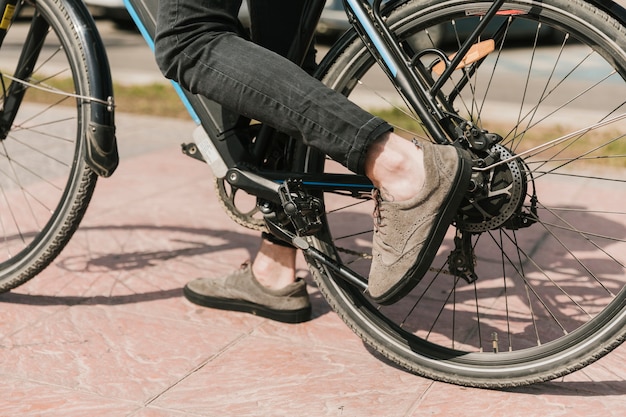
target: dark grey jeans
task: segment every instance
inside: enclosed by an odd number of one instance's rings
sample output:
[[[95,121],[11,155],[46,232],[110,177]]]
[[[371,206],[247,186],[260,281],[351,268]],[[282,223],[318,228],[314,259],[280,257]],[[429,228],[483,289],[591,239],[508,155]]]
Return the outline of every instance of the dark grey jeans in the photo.
[[[365,154],[370,143],[391,128],[385,121],[371,115],[309,75],[302,69],[281,56],[286,50],[279,45],[272,48],[275,52],[247,40],[242,36],[237,16],[242,0],[168,0],[159,2],[156,43],[157,63],[165,76],[178,82],[182,87],[195,94],[202,95],[244,116],[264,122],[289,135],[301,138],[305,144],[317,148],[356,173],[363,174]],[[300,10],[304,0],[251,0],[252,24],[270,43],[290,38],[296,29]]]

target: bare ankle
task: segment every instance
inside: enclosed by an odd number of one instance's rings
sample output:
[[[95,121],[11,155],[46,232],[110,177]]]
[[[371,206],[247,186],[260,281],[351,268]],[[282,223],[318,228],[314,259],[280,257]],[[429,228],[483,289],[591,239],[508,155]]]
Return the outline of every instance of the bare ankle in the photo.
[[[372,143],[366,158],[365,168],[366,174],[376,187],[380,189],[382,197],[389,201],[402,201],[412,198],[422,189],[425,179],[422,149],[414,143],[392,133],[388,133]]]
[[[258,282],[268,288],[277,289],[283,288],[291,283],[295,282],[295,265],[296,249],[282,246],[263,240],[258,253],[252,265],[252,270]]]

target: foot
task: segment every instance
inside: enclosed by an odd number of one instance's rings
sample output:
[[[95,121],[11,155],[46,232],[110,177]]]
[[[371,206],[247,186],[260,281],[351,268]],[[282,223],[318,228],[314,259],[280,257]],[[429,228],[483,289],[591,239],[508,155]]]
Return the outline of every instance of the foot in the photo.
[[[376,193],[377,205],[375,213],[375,229],[372,252],[373,257],[369,279],[368,290],[371,297],[380,304],[391,304],[403,297],[417,285],[430,266],[463,198],[471,176],[471,160],[467,154],[452,146],[444,146],[423,142],[414,141],[415,145],[423,149],[425,182],[420,192],[408,200],[392,202],[383,200],[380,193]]]
[[[297,323],[309,320],[311,315],[311,307],[305,283],[302,279],[298,279],[294,282],[280,289],[273,289],[261,285],[255,277],[250,264],[244,264],[242,268],[224,277],[215,279],[201,278],[189,282],[184,289],[184,296],[191,302],[202,306],[220,309],[245,312],[282,322],[291,323]]]

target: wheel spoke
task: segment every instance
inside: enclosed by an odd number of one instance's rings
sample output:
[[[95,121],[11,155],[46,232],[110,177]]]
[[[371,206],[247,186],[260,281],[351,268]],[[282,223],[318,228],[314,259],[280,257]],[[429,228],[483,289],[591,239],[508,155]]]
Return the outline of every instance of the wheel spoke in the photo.
[[[84,136],[90,109],[82,106],[85,101],[94,101],[90,96],[87,83],[86,54],[76,31],[78,27],[70,22],[65,3],[40,2],[24,4],[35,17],[31,20],[19,19],[9,28],[1,48],[0,74],[2,78],[3,91],[0,113],[11,112],[11,116],[4,119],[12,124],[0,148],[0,231],[3,235],[0,239],[0,291],[5,291],[20,285],[33,277],[52,261],[71,237],[87,207],[97,177],[85,164]],[[32,70],[19,68],[20,56],[34,58],[27,61]],[[30,43],[25,42],[30,35]]]
[[[477,40],[494,39],[496,47],[487,55],[455,71],[436,97],[447,111],[457,111],[447,120],[459,130],[449,133],[454,141],[470,121],[474,128],[498,135],[488,149],[472,149],[476,165],[473,177],[475,188],[469,192],[429,271],[410,294],[393,305],[380,306],[359,292],[341,287],[335,300],[348,324],[370,337],[377,349],[404,364],[414,361],[429,370],[429,374],[471,385],[496,386],[504,380],[528,381],[537,371],[530,362],[559,362],[559,372],[566,373],[578,364],[579,358],[560,359],[562,347],[590,337],[619,311],[612,308],[626,298],[626,213],[620,200],[626,187],[626,54],[612,39],[561,7],[563,0],[546,0],[541,6],[522,0],[503,4],[504,15],[492,32]],[[423,75],[444,56],[455,54],[492,2],[449,1],[444,9],[434,0],[408,1],[392,26],[404,50],[417,52],[427,48],[438,48],[419,55],[420,76],[438,81],[439,70]],[[348,53],[327,82],[362,106],[377,111],[400,130],[429,136],[394,88],[386,88],[374,80],[379,71],[364,46]],[[369,217],[370,202],[354,205],[350,197],[326,196],[329,246],[335,244],[343,263],[362,274],[369,272],[371,232],[358,219]],[[545,369],[539,379],[554,376],[554,369]],[[469,140],[459,139],[460,146],[470,147]],[[376,107],[363,97],[376,97]],[[346,218],[359,225],[349,229]],[[453,276],[460,269],[466,279]],[[611,25],[601,29],[616,34]],[[327,173],[336,168],[327,163]]]

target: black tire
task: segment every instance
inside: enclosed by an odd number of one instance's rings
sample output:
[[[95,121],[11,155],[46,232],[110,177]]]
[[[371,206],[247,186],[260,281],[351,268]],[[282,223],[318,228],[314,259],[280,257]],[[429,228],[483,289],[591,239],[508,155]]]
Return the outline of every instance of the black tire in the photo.
[[[507,1],[504,6],[513,20],[504,42],[499,41],[458,95],[454,95],[450,84],[459,82],[464,71],[458,70],[443,90],[460,116],[504,137],[496,148],[504,158],[572,132],[579,132],[560,143],[493,170],[492,187],[503,195],[464,205],[428,273],[411,294],[392,306],[379,306],[359,290],[333,276],[333,272],[308,259],[315,281],[335,311],[368,345],[407,370],[429,378],[462,385],[494,388],[524,385],[557,378],[592,363],[623,342],[626,329],[626,214],[622,205],[626,187],[626,140],[623,135],[623,121],[595,127],[595,123],[626,112],[626,28],[620,23],[592,5],[579,0]],[[347,36],[323,63],[323,81],[367,109],[396,120],[396,131],[426,138],[418,120],[403,116],[412,114],[390,84],[381,88],[374,63],[363,44],[354,36]],[[389,11],[387,22],[406,50],[436,47],[450,55],[456,51],[467,30],[492,2],[456,0],[411,0]],[[327,228],[311,241],[314,246],[366,276],[369,270],[372,201],[329,194],[325,196]],[[475,255],[477,281],[470,284],[449,273],[448,258],[454,246],[453,239],[457,229],[463,230]],[[340,170],[333,162],[325,161],[325,172]],[[320,169],[319,162],[312,153],[307,165]],[[420,59],[426,65],[436,60],[432,53]],[[396,94],[389,100],[378,99],[388,93]]]
[[[19,53],[23,47],[32,14],[42,16],[49,26],[49,32],[31,78],[27,80],[26,93],[8,135],[0,145],[0,220],[1,225],[0,292],[7,291],[24,283],[42,271],[63,249],[80,223],[92,195],[98,177],[85,165],[85,128],[90,118],[90,106],[78,99],[63,93],[88,96],[88,70],[85,60],[84,47],[65,9],[67,3],[59,0],[49,0],[25,6],[19,19],[9,30],[0,51],[3,82],[7,89],[12,81],[4,75],[14,75]]]

